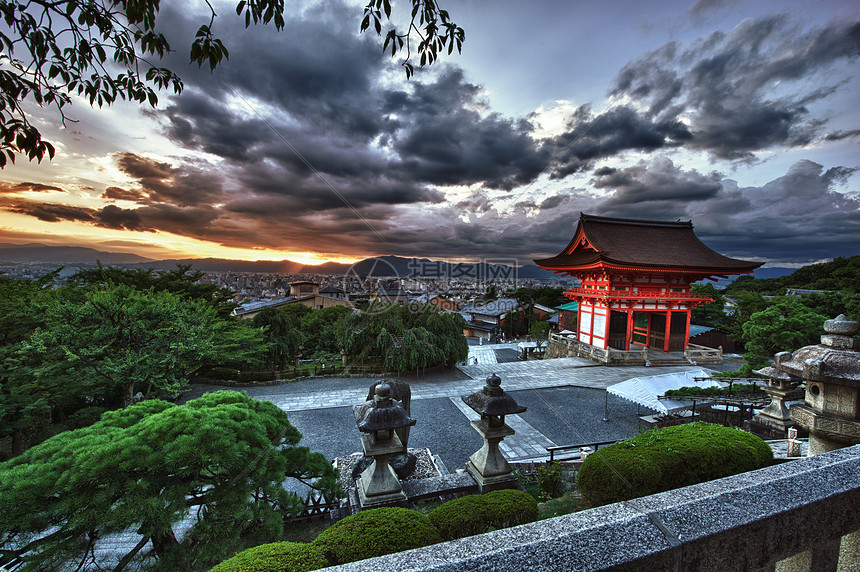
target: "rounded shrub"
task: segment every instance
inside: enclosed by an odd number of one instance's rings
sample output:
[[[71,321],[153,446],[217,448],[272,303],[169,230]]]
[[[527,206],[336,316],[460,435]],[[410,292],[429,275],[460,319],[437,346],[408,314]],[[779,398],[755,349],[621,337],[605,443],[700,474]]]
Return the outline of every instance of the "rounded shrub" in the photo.
[[[481,495],[469,495],[451,500],[432,510],[428,515],[429,520],[438,530],[443,540],[450,540],[480,534],[487,531],[485,511],[486,503]]]
[[[490,526],[495,529],[505,528],[537,521],[538,511],[537,501],[529,494],[519,490],[508,489],[490,492],[482,495],[487,503],[487,516]]]
[[[500,490],[478,495],[469,495],[446,502],[429,513],[428,518],[439,531],[443,539],[448,540],[470,536],[490,531],[535,521],[538,514],[537,502],[530,494],[517,490]]]
[[[339,521],[321,533],[311,544],[323,550],[331,564],[341,564],[421,547],[437,543],[442,541],[439,531],[431,523],[427,516],[412,510],[396,507],[386,507],[363,511]]]
[[[656,493],[757,469],[772,463],[772,450],[762,439],[738,429],[705,423],[693,423],[684,425],[655,429],[641,433],[635,437],[604,448],[589,456],[580,468],[577,475],[577,487],[584,497],[593,507]]]
[[[305,543],[285,542],[278,542],[258,546],[244,551],[212,568],[209,572],[305,572],[327,567],[329,563],[322,548]]]

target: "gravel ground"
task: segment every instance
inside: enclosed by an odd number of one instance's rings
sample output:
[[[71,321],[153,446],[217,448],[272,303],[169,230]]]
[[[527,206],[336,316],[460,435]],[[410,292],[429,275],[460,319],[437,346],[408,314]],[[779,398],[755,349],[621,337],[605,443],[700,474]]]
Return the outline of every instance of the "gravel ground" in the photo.
[[[635,435],[639,429],[638,405],[613,395],[608,396],[609,411],[608,422],[603,421],[605,409],[605,390],[574,387],[560,387],[536,390],[514,391],[510,393],[519,404],[528,408],[526,412],[519,415],[558,446],[589,442],[597,442],[629,438]],[[642,415],[650,414],[650,410],[643,409]]]
[[[464,466],[468,457],[482,446],[482,440],[459,409],[454,406],[448,398],[412,400],[410,415],[418,421],[410,432],[409,447],[428,448],[441,459],[444,465],[451,471]],[[313,451],[320,452],[328,459],[347,456],[361,450],[360,436],[350,407],[289,412],[289,420],[303,435],[301,445],[309,447]]]

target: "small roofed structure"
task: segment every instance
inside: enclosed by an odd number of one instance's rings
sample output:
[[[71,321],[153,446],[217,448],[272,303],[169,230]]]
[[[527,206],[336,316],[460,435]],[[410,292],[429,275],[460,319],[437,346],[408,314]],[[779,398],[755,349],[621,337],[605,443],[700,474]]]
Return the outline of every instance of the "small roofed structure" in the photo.
[[[692,309],[712,302],[710,295],[690,293],[690,284],[703,279],[749,273],[763,264],[723,256],[702,243],[694,234],[692,221],[655,221],[602,217],[581,213],[579,224],[570,243],[556,257],[534,260],[539,267],[564,275],[578,277],[582,282],[580,287],[566,289],[563,295],[578,303],[577,330],[579,342],[604,349],[630,350],[645,347],[669,352],[685,350],[689,342],[690,317]]]

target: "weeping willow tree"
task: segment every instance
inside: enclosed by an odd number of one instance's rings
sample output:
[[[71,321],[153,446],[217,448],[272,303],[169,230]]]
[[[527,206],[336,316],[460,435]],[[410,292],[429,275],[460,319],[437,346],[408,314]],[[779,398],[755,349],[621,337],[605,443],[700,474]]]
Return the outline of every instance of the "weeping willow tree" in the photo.
[[[378,361],[387,370],[399,372],[412,371],[442,365],[451,367],[468,357],[468,347],[463,331],[466,326],[464,319],[458,314],[440,312],[435,306],[414,304],[406,306],[391,305],[386,307],[374,304],[366,312],[346,316],[339,325],[338,338],[349,356],[354,359],[366,359]]]

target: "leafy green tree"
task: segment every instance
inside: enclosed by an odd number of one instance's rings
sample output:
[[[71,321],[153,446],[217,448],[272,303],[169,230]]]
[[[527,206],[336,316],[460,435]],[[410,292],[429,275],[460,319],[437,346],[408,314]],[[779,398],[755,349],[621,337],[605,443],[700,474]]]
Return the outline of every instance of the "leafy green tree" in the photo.
[[[691,322],[692,324],[716,327],[724,326],[727,321],[724,311],[725,305],[725,301],[720,291],[715,288],[713,284],[708,283],[703,285],[695,284],[691,285],[690,290],[691,293],[704,294],[710,295],[713,300],[710,304],[706,304],[693,309],[691,316]]]
[[[525,306],[532,305],[536,303],[551,308],[553,308],[571,301],[563,295],[564,288],[541,287],[533,288],[520,287],[513,291],[505,293],[507,297],[516,298],[519,302]]]
[[[287,415],[270,402],[253,400],[243,393],[222,391],[207,394],[182,406],[152,399],[118,411],[106,412],[100,421],[87,428],[61,433],[0,466],[0,567],[25,570],[70,569],[95,569],[91,551],[97,540],[122,532],[140,533],[141,541],[124,555],[114,570],[123,570],[137,556],[146,553],[157,558],[157,569],[186,570],[209,566],[233,554],[246,536],[269,542],[280,538],[284,522],[295,516],[302,505],[295,493],[286,492],[282,484],[286,478],[295,478],[332,497],[339,492],[334,468],[322,455],[296,446],[302,435],[288,422]],[[180,542],[175,535],[176,524],[190,518],[192,525]]]
[[[743,291],[750,292],[757,292],[764,295],[785,295],[787,288],[839,291],[854,293],[860,293],[860,255],[848,257],[838,257],[829,262],[809,265],[800,268],[791,274],[777,278],[765,279],[757,279],[750,276],[741,276],[726,287],[725,294],[732,297]]]
[[[266,363],[274,370],[283,369],[290,361],[294,359],[302,346],[304,338],[299,322],[293,313],[288,313],[279,308],[265,307],[251,321],[253,327],[260,328],[263,332],[264,339],[268,342],[268,353]]]
[[[307,313],[301,318],[300,328],[305,338],[304,345],[307,354],[322,352],[336,353],[340,352],[340,345],[337,338],[337,326],[339,321],[352,313],[352,309],[345,306],[333,306],[325,308],[317,309]]]
[[[125,284],[86,292],[81,302],[59,298],[45,309],[45,327],[38,330],[22,345],[18,353],[20,367],[30,367],[36,384],[78,394],[93,400],[106,400],[112,403],[131,404],[136,391],[147,397],[177,395],[191,374],[210,360],[225,362],[248,359],[263,343],[261,332],[234,320],[222,319],[211,304],[202,300],[186,300],[168,291],[141,291]]]
[[[735,303],[733,307],[727,315],[726,324],[732,338],[737,341],[743,341],[743,326],[750,318],[754,313],[762,311],[768,307],[769,301],[760,294],[756,292],[740,291],[734,298]]]
[[[0,0],[0,10],[5,26],[0,33],[0,169],[20,152],[32,160],[55,156],[55,146],[43,140],[37,127],[31,122],[27,107],[32,104],[55,107],[65,125],[65,111],[73,95],[84,96],[91,105],[109,105],[120,99],[156,106],[158,98],[155,90],[170,89],[178,95],[183,89],[182,79],[168,68],[158,66],[159,61],[173,48],[156,24],[160,8],[160,0],[119,0],[108,2],[69,0],[26,2],[19,0]],[[408,78],[415,71],[410,60],[414,49],[419,54],[421,66],[432,64],[441,52],[461,49],[465,34],[433,0],[412,0],[411,22],[405,33],[392,28],[386,34],[383,49],[394,55],[405,50],[404,67]],[[228,48],[212,33],[217,12],[207,1],[211,13],[208,21],[200,26],[190,48],[190,62],[213,69],[229,55]],[[240,0],[236,7],[237,14],[244,19],[245,25],[273,23],[279,31],[285,26],[284,0]],[[370,0],[365,8],[361,31],[373,28],[378,35],[382,35],[382,20],[391,16],[391,0]]]
[[[549,322],[543,321],[539,321],[532,324],[530,328],[530,338],[537,343],[539,349],[548,338],[552,326]]]
[[[337,324],[338,339],[352,359],[369,359],[381,362],[386,367],[396,371],[407,371],[439,365],[453,366],[468,357],[468,345],[463,334],[466,323],[459,314],[445,313],[430,305],[413,306],[381,305],[371,305],[368,312],[347,315]]]
[[[58,272],[54,272],[36,280],[16,279],[0,275],[0,364],[4,364],[0,371],[0,438],[11,436],[11,453],[14,457],[24,451],[25,435],[50,424],[50,407],[32,387],[21,383],[9,361],[15,355],[19,343],[26,339],[39,327],[44,326],[44,307],[53,296],[52,283]]]
[[[816,343],[823,331],[823,324],[827,317],[813,311],[804,305],[797,298],[785,297],[763,310],[755,313],[743,324],[743,336],[746,351],[741,372],[747,374],[768,364],[775,353],[782,351],[793,351],[807,345]]]
[[[113,285],[125,284],[142,291],[152,289],[156,291],[167,291],[175,294],[184,299],[205,300],[217,308],[222,316],[229,315],[236,305],[233,301],[233,292],[213,284],[207,284],[200,282],[204,275],[202,271],[192,269],[192,265],[177,265],[176,269],[157,271],[151,268],[139,269],[129,269],[117,267],[104,267],[99,263],[96,268],[81,270],[70,278],[69,283],[75,286],[84,286],[105,287]]]

